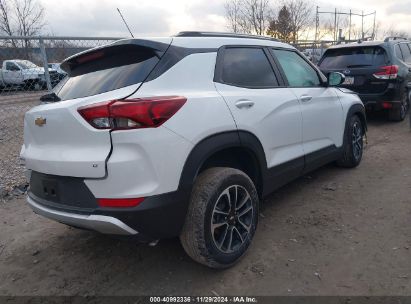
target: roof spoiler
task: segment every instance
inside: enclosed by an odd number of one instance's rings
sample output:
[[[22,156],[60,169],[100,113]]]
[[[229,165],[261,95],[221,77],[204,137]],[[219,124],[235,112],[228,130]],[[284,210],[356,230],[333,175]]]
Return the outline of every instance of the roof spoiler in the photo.
[[[133,46],[147,48],[152,49],[159,58],[164,54],[170,45],[171,44],[156,41],[141,39],[122,39],[109,44],[105,45],[94,48],[78,53],[67,58],[61,63],[60,67],[69,74],[73,67],[93,59],[97,59],[102,56],[104,50],[111,50],[122,47],[127,46]]]

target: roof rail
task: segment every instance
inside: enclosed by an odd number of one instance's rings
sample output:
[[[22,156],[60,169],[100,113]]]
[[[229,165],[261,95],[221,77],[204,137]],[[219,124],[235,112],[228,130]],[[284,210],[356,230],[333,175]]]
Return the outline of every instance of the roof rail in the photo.
[[[386,37],[384,40],[384,42],[387,42],[391,40],[406,40],[408,39],[404,37],[392,36],[388,36],[390,37]]]
[[[224,32],[212,32],[190,31],[183,31],[178,33],[175,37],[214,37],[235,38],[239,38],[258,39],[262,40],[277,41],[277,42],[280,40],[270,37],[255,35],[243,34]]]

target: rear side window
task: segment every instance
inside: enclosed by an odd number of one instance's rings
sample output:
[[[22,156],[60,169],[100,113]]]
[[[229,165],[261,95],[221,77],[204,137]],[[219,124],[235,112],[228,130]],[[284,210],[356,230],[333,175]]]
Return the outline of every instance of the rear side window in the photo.
[[[261,48],[226,48],[224,51],[224,55],[222,63],[222,68],[221,79],[223,83],[241,87],[256,88],[260,88],[278,86],[278,82],[267,56]]]
[[[80,56],[69,62],[62,67],[67,69],[68,75],[56,93],[62,100],[72,99],[94,95],[118,89],[124,87],[142,82],[153,69],[159,60],[154,51],[149,48],[132,45],[122,45],[110,47]]]
[[[402,52],[398,43],[394,48],[395,48],[395,55],[398,59],[403,60]]]
[[[409,63],[411,63],[411,52],[409,46],[410,45],[406,43],[402,43],[398,46],[400,46],[401,52],[403,56],[403,61]]]
[[[299,55],[296,52],[292,51],[273,49],[274,56],[277,58],[282,68],[290,86],[295,87],[311,87],[320,85],[320,80],[317,73],[313,67],[309,64]]]
[[[387,58],[385,50],[383,48],[376,46],[377,47],[355,47],[335,49],[331,49],[326,51],[322,60],[319,66],[323,69],[335,69],[350,68],[372,66],[381,66],[387,64]]]

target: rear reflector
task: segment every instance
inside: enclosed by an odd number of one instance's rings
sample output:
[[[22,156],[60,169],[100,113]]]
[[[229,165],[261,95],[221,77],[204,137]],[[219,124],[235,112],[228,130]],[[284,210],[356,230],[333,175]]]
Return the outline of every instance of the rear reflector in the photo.
[[[383,102],[382,105],[383,108],[386,109],[391,109],[392,107],[392,103],[387,102]]]
[[[396,65],[392,65],[390,66],[384,66],[380,67],[380,70],[382,70],[378,72],[373,74],[374,77],[378,79],[396,79],[398,75],[399,67]]]
[[[100,207],[124,208],[127,207],[135,207],[139,205],[144,199],[145,198],[126,198],[118,199],[98,198],[97,200]]]
[[[154,128],[161,125],[170,118],[183,106],[186,101],[186,97],[176,96],[163,96],[161,97],[155,97],[132,99],[116,100],[98,103],[79,108],[78,111],[80,114],[89,124],[98,129],[122,130],[144,128]]]

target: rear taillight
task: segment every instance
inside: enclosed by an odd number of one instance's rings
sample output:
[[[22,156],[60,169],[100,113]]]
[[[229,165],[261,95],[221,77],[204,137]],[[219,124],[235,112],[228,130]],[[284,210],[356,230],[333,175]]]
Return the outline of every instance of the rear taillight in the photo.
[[[376,73],[373,74],[374,77],[378,79],[396,79],[398,75],[398,73],[399,67],[396,65],[392,65],[390,66],[384,66],[380,67],[380,71]]]
[[[176,96],[165,96],[161,97],[154,97],[133,99],[117,100],[93,104],[79,108],[78,112],[89,124],[98,129],[122,130],[144,128],[154,128],[159,126],[170,118],[183,106],[186,101],[186,97]]]
[[[99,207],[103,207],[120,208],[135,207],[139,205],[144,199],[145,198],[126,198],[116,199],[101,198],[97,199]]]

